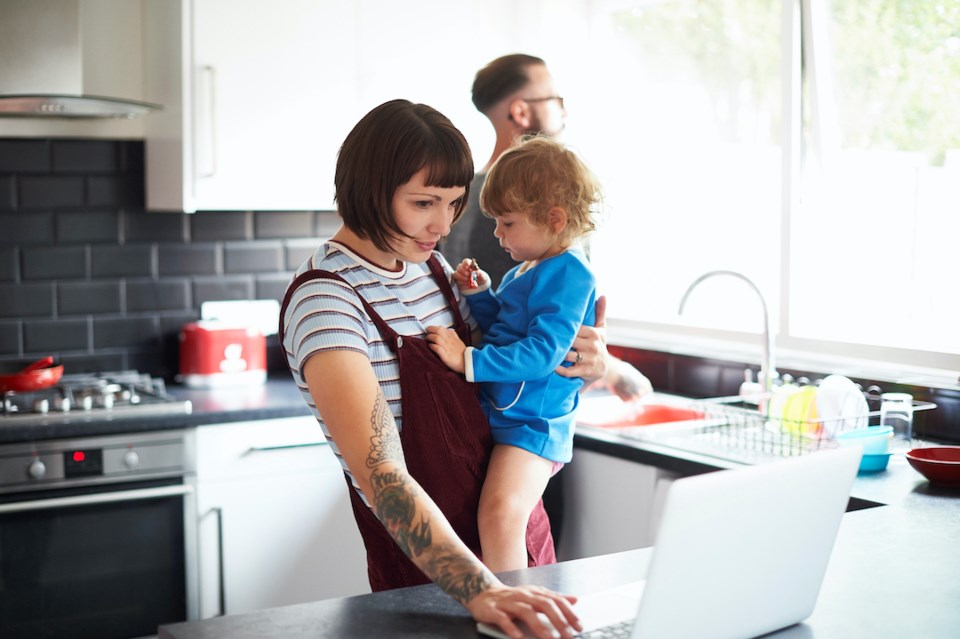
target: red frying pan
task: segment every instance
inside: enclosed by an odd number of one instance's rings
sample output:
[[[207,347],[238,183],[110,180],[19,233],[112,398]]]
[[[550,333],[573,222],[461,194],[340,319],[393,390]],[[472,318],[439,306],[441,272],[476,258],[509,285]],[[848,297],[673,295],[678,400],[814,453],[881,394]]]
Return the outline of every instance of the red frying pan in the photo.
[[[63,365],[53,366],[54,357],[48,356],[34,362],[18,372],[10,374],[0,374],[0,394],[10,391],[23,392],[37,391],[52,386],[58,382],[63,374]]]

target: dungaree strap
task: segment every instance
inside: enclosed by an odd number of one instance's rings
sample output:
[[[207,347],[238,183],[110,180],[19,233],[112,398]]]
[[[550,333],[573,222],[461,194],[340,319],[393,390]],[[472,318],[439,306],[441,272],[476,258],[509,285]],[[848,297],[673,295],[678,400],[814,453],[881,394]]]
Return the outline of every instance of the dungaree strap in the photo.
[[[460,309],[447,276],[435,255],[431,256],[426,262],[454,317],[454,328],[467,345],[471,345],[470,331],[463,319]],[[287,308],[294,293],[303,283],[316,279],[331,279],[339,281],[353,289],[353,286],[338,274],[329,271],[318,269],[311,269],[297,276],[288,287],[281,305],[278,336],[281,346],[284,342],[284,320]],[[381,317],[372,307],[363,296],[354,289],[354,291],[365,310],[378,329],[382,337],[394,353],[397,349],[399,336]]]

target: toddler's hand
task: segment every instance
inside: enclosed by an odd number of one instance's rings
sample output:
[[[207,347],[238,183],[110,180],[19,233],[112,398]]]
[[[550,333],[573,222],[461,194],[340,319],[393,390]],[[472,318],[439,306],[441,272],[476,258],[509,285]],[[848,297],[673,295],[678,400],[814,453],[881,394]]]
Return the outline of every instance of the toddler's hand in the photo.
[[[475,259],[466,258],[457,267],[454,273],[454,280],[461,291],[467,291],[479,288],[490,281],[489,276],[483,271],[479,269]]]
[[[427,340],[429,341],[431,350],[436,353],[444,364],[453,371],[463,374],[465,369],[464,357],[466,346],[454,330],[438,326],[427,326]]]

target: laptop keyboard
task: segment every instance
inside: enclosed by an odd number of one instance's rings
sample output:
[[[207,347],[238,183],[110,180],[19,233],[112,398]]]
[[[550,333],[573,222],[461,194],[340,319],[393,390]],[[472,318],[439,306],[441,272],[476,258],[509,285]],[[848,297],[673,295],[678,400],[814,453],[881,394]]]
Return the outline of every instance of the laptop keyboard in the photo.
[[[629,620],[620,623],[614,624],[582,633],[576,636],[582,639],[629,639],[631,633],[633,620]]]

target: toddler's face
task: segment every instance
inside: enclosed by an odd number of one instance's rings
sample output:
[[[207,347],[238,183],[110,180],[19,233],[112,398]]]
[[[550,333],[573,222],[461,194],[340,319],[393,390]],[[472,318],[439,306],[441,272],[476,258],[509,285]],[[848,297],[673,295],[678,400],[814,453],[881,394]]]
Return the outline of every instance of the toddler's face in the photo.
[[[494,234],[498,239],[502,248],[510,254],[511,258],[518,262],[540,260],[556,255],[562,250],[558,243],[558,236],[548,227],[534,224],[526,214],[521,212],[509,212],[496,217],[496,226]]]

